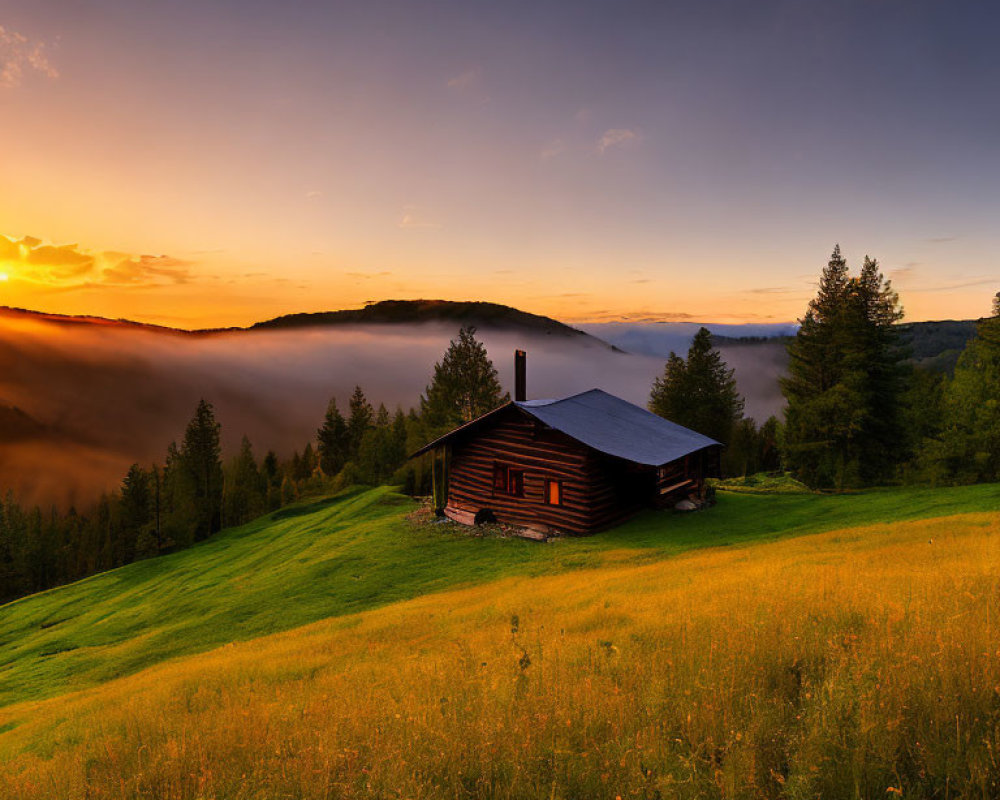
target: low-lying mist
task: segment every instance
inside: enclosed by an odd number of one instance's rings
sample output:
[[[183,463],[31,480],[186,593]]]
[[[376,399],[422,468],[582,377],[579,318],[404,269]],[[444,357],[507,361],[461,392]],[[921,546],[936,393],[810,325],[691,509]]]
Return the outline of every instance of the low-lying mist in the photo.
[[[360,384],[374,405],[415,407],[456,328],[444,324],[343,326],[188,335],[130,327],[62,323],[21,316],[0,316],[0,481],[0,491],[13,490],[23,501],[88,505],[100,491],[116,487],[130,463],[162,462],[168,442],[179,440],[200,397],[212,402],[222,426],[224,452],[232,454],[246,433],[260,458],[269,448],[286,455],[312,439],[332,395],[344,412],[353,387]],[[507,389],[513,388],[513,349],[528,351],[528,396],[535,398],[560,396],[598,387],[644,406],[654,377],[662,371],[663,359],[616,352],[592,337],[569,337],[484,328],[479,331]],[[761,420],[781,407],[776,381],[784,367],[784,354],[760,345],[724,351],[747,397],[747,413]],[[10,411],[16,406],[29,416]]]

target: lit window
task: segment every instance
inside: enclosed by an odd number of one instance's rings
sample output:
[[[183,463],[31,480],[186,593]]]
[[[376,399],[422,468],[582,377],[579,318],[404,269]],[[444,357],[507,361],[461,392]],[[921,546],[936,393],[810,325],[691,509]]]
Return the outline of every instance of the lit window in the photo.
[[[545,500],[546,504],[558,506],[562,504],[562,487],[560,481],[546,480],[545,485]]]

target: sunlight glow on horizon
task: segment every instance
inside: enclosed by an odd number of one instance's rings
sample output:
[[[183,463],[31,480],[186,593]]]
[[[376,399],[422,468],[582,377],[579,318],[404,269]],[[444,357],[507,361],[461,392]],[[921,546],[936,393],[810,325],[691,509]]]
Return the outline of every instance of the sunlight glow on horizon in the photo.
[[[745,12],[735,3],[724,14],[695,4],[641,4],[626,23],[613,3],[576,14],[563,4],[524,4],[524,11],[444,0],[418,17],[400,0],[377,6],[304,2],[293,13],[263,4],[177,2],[136,7],[125,0],[108,0],[97,10],[69,0],[40,0],[3,12],[0,25],[44,49],[45,57],[0,90],[4,114],[20,123],[0,130],[6,172],[0,200],[0,303],[55,313],[120,317],[180,327],[243,325],[289,313],[358,308],[369,299],[482,299],[567,321],[666,320],[710,322],[790,322],[802,317],[833,244],[840,242],[854,271],[866,253],[877,259],[901,296],[908,321],[983,316],[1000,284],[996,137],[1000,106],[981,103],[1000,79],[991,25],[952,5],[834,4],[823,12],[769,0]],[[874,45],[885,61],[876,73],[866,67]]]

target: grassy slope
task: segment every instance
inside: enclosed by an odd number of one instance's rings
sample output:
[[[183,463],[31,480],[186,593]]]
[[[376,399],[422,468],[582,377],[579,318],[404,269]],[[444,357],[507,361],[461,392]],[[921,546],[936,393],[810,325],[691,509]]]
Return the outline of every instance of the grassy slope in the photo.
[[[420,798],[685,798],[998,797],[1000,787],[1000,663],[996,652],[1000,590],[1000,515],[993,512],[887,524],[733,548],[711,548],[639,565],[623,562],[538,577],[511,577],[424,597],[179,659],[87,691],[0,709],[0,784],[9,800],[108,798]],[[750,507],[736,502],[719,511],[726,520]],[[882,496],[854,498],[854,506],[889,502]],[[705,525],[693,517],[659,529]]]
[[[414,528],[404,519],[414,504],[384,489],[358,491],[283,510],[241,528],[228,530],[187,551],[131,565],[0,607],[0,706],[86,687],[132,673],[169,658],[208,650],[221,644],[251,638],[457,586],[476,584],[515,574],[540,575],[598,566],[608,562],[641,564],[697,547],[738,544],[877,522],[1000,509],[1000,486],[982,486],[953,489],[890,490],[850,496],[789,495],[785,496],[723,495],[716,509],[684,517],[648,513],[615,530],[584,539],[567,539],[545,546],[521,540],[478,539],[428,527]]]

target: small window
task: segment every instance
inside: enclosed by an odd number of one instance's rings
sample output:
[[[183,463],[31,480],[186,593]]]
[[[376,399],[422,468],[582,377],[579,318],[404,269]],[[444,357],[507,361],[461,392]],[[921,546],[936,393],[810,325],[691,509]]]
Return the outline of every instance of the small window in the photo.
[[[562,505],[562,482],[553,480],[545,480],[545,500],[546,504],[551,505],[558,506]]]
[[[509,470],[507,466],[495,463],[493,477],[493,489],[495,493],[506,493],[507,489],[508,475]]]
[[[524,472],[520,470],[509,469],[508,494],[519,497],[523,496],[524,492]]]
[[[518,497],[522,497],[524,492],[524,474],[523,470],[514,469],[502,464],[495,464],[493,475],[493,488],[494,494],[504,494]]]

